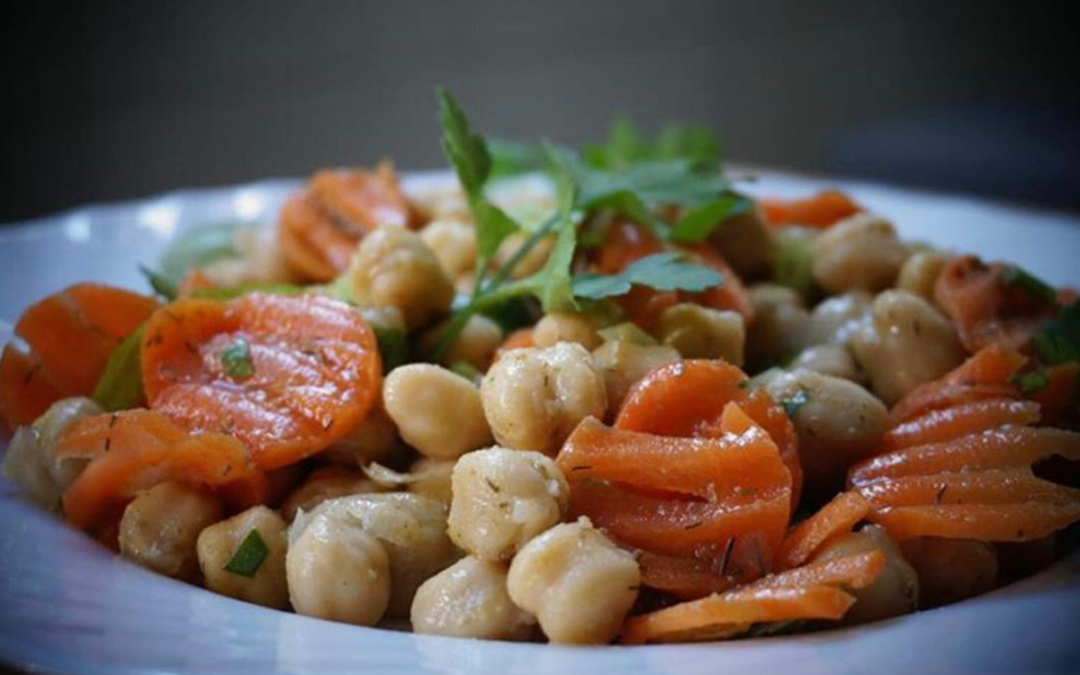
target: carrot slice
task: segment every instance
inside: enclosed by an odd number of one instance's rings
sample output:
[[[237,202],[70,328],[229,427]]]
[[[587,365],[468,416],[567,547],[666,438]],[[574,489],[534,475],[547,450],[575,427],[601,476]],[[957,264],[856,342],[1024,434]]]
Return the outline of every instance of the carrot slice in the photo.
[[[13,430],[22,425],[30,424],[47,410],[52,403],[64,397],[59,388],[49,379],[36,355],[20,351],[14,344],[9,344],[4,347],[0,360],[0,419],[9,429]]]
[[[345,303],[314,295],[290,296],[250,293],[226,303],[196,299],[182,299],[156,312],[148,323],[142,347],[142,364],[145,392],[152,407],[195,431],[217,431],[234,435],[250,448],[259,467],[265,470],[290,464],[321,450],[352,431],[371,408],[380,389],[381,367],[374,334],[358,314]],[[223,359],[225,351],[243,344],[252,374],[239,380],[230,375]]]
[[[771,225],[776,226],[794,224],[824,229],[830,227],[837,222],[862,211],[862,207],[845,194],[835,190],[824,190],[808,198],[789,200],[771,198],[758,200],[766,221]]]
[[[1024,367],[1028,359],[1018,352],[992,343],[984,347],[958,367],[941,378],[918,386],[895,405],[889,413],[893,424],[898,424],[932,411],[979,399],[1019,397],[1019,389],[1009,380]]]
[[[719,252],[705,243],[685,247],[699,263],[712,268],[720,274],[723,280],[721,284],[710,288],[700,293],[679,292],[679,300],[683,302],[694,302],[714,309],[736,311],[748,322],[752,321],[754,316],[753,305],[748,291],[738,275],[730,266]]]
[[[1073,461],[1080,461],[1080,434],[1057,429],[1005,426],[939,443],[912,446],[886,453],[863,461],[849,471],[849,485],[860,486],[885,477],[895,478],[974,470],[1028,466],[1042,458],[1058,455]]]
[[[864,484],[857,489],[875,510],[896,507],[936,505],[982,504],[991,505],[1027,502],[1042,502],[1058,504],[1080,503],[1080,491],[1036,477],[1029,467],[946,473],[923,476],[909,476],[898,478],[886,478]]]
[[[802,473],[798,458],[797,441],[793,426],[781,407],[774,402],[762,388],[744,389],[748,381],[745,374],[735,366],[719,360],[687,360],[658,367],[649,373],[631,388],[615,421],[616,428],[665,436],[690,437],[714,437],[720,435],[720,420],[727,402],[735,402],[758,424],[763,427],[779,448],[780,454],[792,477],[792,505],[797,504],[802,482]]]
[[[64,511],[70,523],[82,529],[91,529],[107,523],[110,517],[139,491],[166,480],[175,480],[209,486],[217,486],[252,475],[254,468],[249,452],[238,440],[222,434],[212,433],[190,434],[162,414],[146,410],[134,410],[82,419],[71,424],[57,443],[57,457],[81,457],[91,459],[86,468],[65,492],[63,499]]]
[[[847,491],[839,494],[817,512],[793,528],[783,542],[778,557],[778,566],[782,569],[791,569],[804,563],[828,540],[836,535],[848,532],[868,514],[870,506],[866,499],[857,491]]]
[[[628,619],[623,629],[622,642],[626,644],[692,641],[727,638],[746,632],[753,624],[805,619],[840,619],[856,599],[845,590],[863,588],[874,582],[884,565],[884,556],[879,550],[828,560],[767,577],[749,585]]]
[[[508,352],[515,349],[530,348],[535,347],[532,328],[523,328],[517,330],[510,334],[498,348],[493,359],[493,363],[498,361],[504,355]]]
[[[870,519],[886,528],[891,536],[898,540],[927,536],[999,542],[1033,541],[1049,535],[1080,520],[1080,502],[1075,501],[1064,504],[1033,502],[1002,504],[951,504],[896,507],[872,512]]]
[[[1027,396],[1040,405],[1042,414],[1045,420],[1052,422],[1060,422],[1068,424],[1071,420],[1075,423],[1077,412],[1077,405],[1080,398],[1080,362],[1072,361],[1046,368],[1047,386]]]
[[[730,561],[732,557],[745,559],[747,555],[734,552],[734,546],[745,539],[735,541],[726,566],[722,557],[719,561],[688,557],[668,556],[647,551],[642,551],[638,558],[641,575],[641,585],[664,592],[682,600],[690,600],[725,591],[738,584],[751,581],[760,574],[755,568],[747,568],[743,578],[736,578],[733,574],[735,567]],[[758,574],[748,574],[752,570]]]
[[[1029,425],[1040,421],[1039,405],[1035,402],[1006,399],[983,399],[957,405],[947,409],[935,410],[901,424],[886,433],[881,442],[880,449],[886,451],[917,445],[946,441],[969,434],[1008,424]]]

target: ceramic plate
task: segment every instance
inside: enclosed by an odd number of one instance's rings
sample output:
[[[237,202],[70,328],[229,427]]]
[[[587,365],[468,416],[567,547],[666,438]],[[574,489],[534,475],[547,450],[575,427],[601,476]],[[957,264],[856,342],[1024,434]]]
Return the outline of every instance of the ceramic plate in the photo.
[[[1075,554],[1033,578],[972,600],[863,627],[806,635],[698,645],[571,648],[430,637],[330,623],[242,603],[147,572],[114,556],[54,518],[23,503],[10,483],[0,483],[0,659],[32,671],[92,674],[334,673],[595,673],[692,675],[725,672],[755,675],[837,673],[1060,673],[1080,668],[1077,621],[1080,616],[1080,555]],[[176,192],[144,201],[91,207],[0,229],[0,342],[10,338],[11,325],[24,306],[73,282],[92,279],[142,289],[137,263],[154,265],[165,242],[184,228],[223,222],[268,222],[295,181],[275,181],[221,189]],[[1080,285],[1080,217],[847,181],[829,181],[765,172],[747,190],[758,194],[798,195],[824,187],[842,187],[868,207],[893,219],[906,239],[920,239],[1022,264],[1052,282]],[[415,174],[407,182],[413,187],[446,180],[446,174]]]

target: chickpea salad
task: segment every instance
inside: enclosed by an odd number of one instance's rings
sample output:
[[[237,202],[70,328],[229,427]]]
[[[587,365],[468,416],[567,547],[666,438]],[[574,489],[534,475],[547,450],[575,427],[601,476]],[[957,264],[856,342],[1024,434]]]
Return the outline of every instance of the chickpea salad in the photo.
[[[1080,308],[1075,290],[1054,287],[1015,265],[901,240],[891,221],[836,190],[791,199],[751,198],[723,171],[717,139],[704,128],[671,125],[650,139],[619,118],[606,140],[580,148],[484,139],[447,91],[436,94],[442,147],[458,181],[405,191],[392,165],[319,170],[282,205],[276,221],[259,226],[212,226],[181,233],[147,277],[146,293],[82,282],[26,307],[0,357],[0,425],[10,437],[1,469],[31,500],[137,565],[235,599],[328,620],[447,636],[572,644],[636,644],[749,638],[875,621],[970,598],[1043,569],[1076,545],[1080,514]]]

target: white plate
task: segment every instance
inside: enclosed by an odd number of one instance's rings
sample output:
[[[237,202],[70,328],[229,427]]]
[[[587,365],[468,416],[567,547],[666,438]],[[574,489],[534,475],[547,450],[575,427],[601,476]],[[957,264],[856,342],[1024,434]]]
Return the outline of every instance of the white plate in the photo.
[[[148,572],[115,557],[55,519],[21,502],[10,484],[0,482],[0,659],[30,669],[78,674],[169,673],[414,673],[658,673],[681,675],[726,672],[760,675],[775,673],[1058,673],[1080,668],[1080,644],[1076,641],[1080,603],[1080,555],[1076,554],[1029,580],[966,602],[863,627],[806,635],[714,644],[634,647],[571,648],[429,637],[330,623],[241,603]],[[155,264],[160,249],[177,230],[217,222],[270,220],[293,181],[274,181],[232,188],[178,192],[140,202],[90,207],[0,230],[0,341],[9,338],[10,325],[26,305],[73,282],[90,279],[141,288],[136,263]],[[760,194],[796,195],[827,186],[840,186],[867,206],[894,219],[904,236],[1020,263],[1052,282],[1080,285],[1080,219],[1074,216],[1008,207],[970,199],[907,191],[854,182],[818,180],[765,172],[748,190]],[[410,176],[412,186],[446,179],[444,173]]]

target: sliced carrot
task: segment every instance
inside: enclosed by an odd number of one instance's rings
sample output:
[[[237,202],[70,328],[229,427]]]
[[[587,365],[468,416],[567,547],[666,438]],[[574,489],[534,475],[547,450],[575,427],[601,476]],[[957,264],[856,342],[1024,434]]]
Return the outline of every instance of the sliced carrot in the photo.
[[[254,468],[249,452],[238,440],[224,434],[210,433],[190,434],[162,414],[146,410],[134,410],[82,419],[71,424],[56,445],[57,457],[79,457],[91,459],[86,468],[65,492],[63,500],[64,511],[70,523],[82,529],[92,529],[107,523],[112,515],[139,491],[166,480],[174,480],[209,486],[217,486],[252,475]]]
[[[1027,396],[1040,405],[1043,418],[1049,423],[1057,422],[1065,424],[1076,423],[1078,400],[1080,400],[1080,362],[1072,361],[1046,368],[1047,386]]]
[[[824,190],[808,198],[789,200],[771,198],[759,200],[759,204],[768,223],[775,226],[786,225],[801,225],[819,228],[828,228],[837,222],[862,211],[862,207],[841,191],[834,190]]]
[[[623,629],[622,642],[626,644],[641,644],[649,642],[680,642],[727,638],[746,632],[753,624],[805,619],[840,619],[856,600],[845,589],[862,589],[874,581],[884,565],[884,556],[879,550],[830,560],[764,578],[752,584],[628,619]]]
[[[871,520],[885,527],[891,536],[898,540],[927,536],[999,542],[1032,541],[1047,536],[1080,520],[1080,502],[1075,501],[1064,504],[1033,502],[1002,504],[947,504],[888,508],[870,513]]]
[[[637,260],[662,251],[662,246],[646,228],[629,221],[621,220],[612,223],[606,228],[603,244],[590,255],[598,273],[609,275],[620,273],[629,265]]]
[[[940,443],[911,446],[879,455],[854,466],[849,472],[849,485],[860,486],[885,477],[895,478],[975,470],[1029,466],[1040,459],[1057,455],[1073,461],[1080,461],[1080,434],[1059,429],[1008,426],[975,433]]]
[[[941,378],[918,386],[895,405],[890,412],[890,417],[895,425],[931,411],[981,399],[1018,397],[1020,392],[1009,380],[1023,368],[1028,359],[1017,351],[995,344],[991,344],[981,349],[958,367]]]
[[[723,557],[717,565],[717,560],[705,560],[693,557],[668,556],[647,551],[641,552],[637,559],[641,573],[641,584],[646,587],[661,591],[682,600],[691,600],[727,590],[735,585],[753,580],[756,576],[748,568],[744,578],[737,578],[733,575],[734,567],[730,565],[730,557],[743,558],[747,556],[735,553],[733,547],[733,551],[729,556],[729,565],[732,569],[725,569]],[[735,540],[736,544],[744,540]]]
[[[221,486],[218,491],[230,513],[238,513],[258,505],[277,506],[299,482],[301,476],[300,465],[295,464],[264,472],[259,470],[249,475]]]
[[[828,540],[840,534],[850,532],[855,525],[865,517],[871,507],[864,497],[857,491],[847,491],[839,494],[817,512],[793,528],[785,538],[778,556],[778,565],[780,569],[791,569],[804,563]]]
[[[497,362],[506,353],[515,349],[530,348],[535,347],[532,328],[523,328],[515,331],[509,335],[499,347],[494,355],[493,362]]]
[[[886,451],[912,446],[945,441],[1007,424],[1028,425],[1038,423],[1040,416],[1038,403],[1005,399],[981,399],[940,410],[935,410],[900,424],[885,434],[881,442],[880,449]]]
[[[374,334],[356,312],[345,303],[315,295],[292,296],[251,293],[225,303],[198,299],[182,299],[156,312],[149,321],[142,346],[143,385],[151,406],[194,431],[217,431],[234,435],[250,448],[259,467],[265,470],[290,464],[323,449],[352,431],[369,411],[379,391],[382,370]],[[244,346],[252,372],[249,377],[233,378],[222,360],[226,349]]]
[[[216,286],[207,275],[198,267],[189,269],[181,281],[178,287],[178,296],[182,298],[189,297],[199,291],[212,289]]]
[[[875,510],[897,507],[935,505],[954,505],[969,504],[1002,505],[1025,502],[1041,502],[1057,504],[1080,503],[1080,491],[1036,477],[1029,467],[1010,468],[944,473],[922,476],[907,476],[899,478],[885,478],[862,485],[858,489]]]
[[[714,309],[734,311],[741,315],[747,323],[753,320],[754,314],[753,305],[748,291],[738,275],[719,252],[706,243],[685,247],[699,263],[712,268],[720,274],[723,280],[721,284],[712,287],[700,293],[679,292],[679,299],[683,302],[694,302]]]
[[[635,384],[627,395],[615,422],[616,428],[667,436],[692,437],[714,437],[721,434],[720,421],[726,404],[734,401],[764,429],[778,446],[782,458],[791,473],[793,505],[798,502],[802,481],[802,473],[798,458],[797,439],[793,426],[781,407],[761,388],[747,389],[748,378],[740,369],[723,361],[685,360],[656,368]]]
[[[36,355],[20,351],[14,344],[6,344],[0,356],[0,421],[12,431],[19,426],[30,424],[47,410],[52,403],[63,397],[60,389],[49,379]]]
[[[104,285],[88,283],[81,283],[68,288],[64,293],[93,330],[103,332],[117,344],[136,330],[160,304],[151,297]]]

